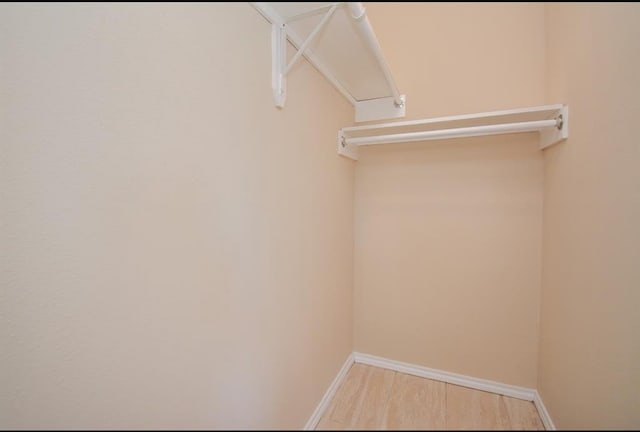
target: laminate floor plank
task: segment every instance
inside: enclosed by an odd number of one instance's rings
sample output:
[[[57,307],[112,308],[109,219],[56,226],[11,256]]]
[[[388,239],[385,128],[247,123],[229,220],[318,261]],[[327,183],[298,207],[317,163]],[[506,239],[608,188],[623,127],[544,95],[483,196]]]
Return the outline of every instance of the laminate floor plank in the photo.
[[[441,430],[445,428],[446,384],[444,383],[397,372],[391,392],[391,396],[386,413],[383,425],[386,430]]]
[[[384,416],[387,410],[391,389],[397,372],[386,369],[370,367],[365,381],[364,396],[361,401],[359,408],[353,421],[350,426],[350,429],[359,430],[380,430],[383,424]]]
[[[351,368],[317,426],[317,430],[501,430],[544,430],[544,426],[533,403],[492,393],[481,391],[371,366],[355,363]]]
[[[545,430],[544,426],[533,402],[521,400],[502,396],[507,410],[507,412],[512,430]]]
[[[446,421],[446,429],[453,430],[506,430],[510,429],[509,418],[501,396],[497,394],[475,390],[455,385],[447,384]]]

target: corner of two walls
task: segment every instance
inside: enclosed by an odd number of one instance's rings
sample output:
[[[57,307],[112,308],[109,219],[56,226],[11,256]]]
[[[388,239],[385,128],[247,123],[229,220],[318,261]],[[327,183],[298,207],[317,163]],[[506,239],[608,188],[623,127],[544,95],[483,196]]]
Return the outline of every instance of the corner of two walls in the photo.
[[[0,56],[3,60],[0,176],[2,311],[0,318],[2,381],[0,388],[0,423],[6,428],[163,428],[301,428],[352,349],[353,162],[336,155],[335,132],[353,120],[352,107],[307,62],[300,62],[290,74],[287,106],[276,110],[271,97],[270,25],[248,4],[67,4],[61,5],[5,4],[0,5]]]

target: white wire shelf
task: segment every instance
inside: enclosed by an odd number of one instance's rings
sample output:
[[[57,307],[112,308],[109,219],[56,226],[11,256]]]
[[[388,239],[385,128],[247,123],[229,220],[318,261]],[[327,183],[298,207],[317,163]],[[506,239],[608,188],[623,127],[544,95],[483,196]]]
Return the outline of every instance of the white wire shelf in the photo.
[[[292,72],[297,60],[304,56],[355,108],[355,122],[392,119],[404,117],[406,96],[400,93],[369,20],[364,5],[359,2],[251,2],[252,6],[272,24],[272,83],[275,105],[280,108],[284,108],[287,91],[287,75]],[[287,41],[298,50],[287,63]]]

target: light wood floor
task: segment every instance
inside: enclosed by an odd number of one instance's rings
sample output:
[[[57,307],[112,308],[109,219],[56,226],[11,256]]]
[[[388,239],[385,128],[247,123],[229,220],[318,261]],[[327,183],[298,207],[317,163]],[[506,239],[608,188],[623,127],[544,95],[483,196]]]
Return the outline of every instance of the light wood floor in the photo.
[[[351,368],[316,429],[321,430],[380,429],[448,429],[485,430],[489,429],[516,430],[545,430],[533,403],[491,393],[480,391],[379,368],[356,363]]]

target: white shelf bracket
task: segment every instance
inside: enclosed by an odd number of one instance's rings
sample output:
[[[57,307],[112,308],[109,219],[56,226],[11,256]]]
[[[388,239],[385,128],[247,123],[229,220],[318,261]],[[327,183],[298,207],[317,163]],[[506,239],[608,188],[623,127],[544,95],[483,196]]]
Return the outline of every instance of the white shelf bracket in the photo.
[[[275,103],[276,106],[280,108],[284,107],[286,96],[286,75],[285,68],[287,41],[285,24],[278,24],[274,23],[272,26],[272,86]]]
[[[305,52],[310,44],[332,16],[339,4],[333,4],[326,13],[320,22],[298,49],[296,53],[288,64],[286,63],[287,45],[287,23],[276,23],[272,24],[272,87],[276,106],[280,108],[284,107],[286,96],[286,76],[295,64]]]

